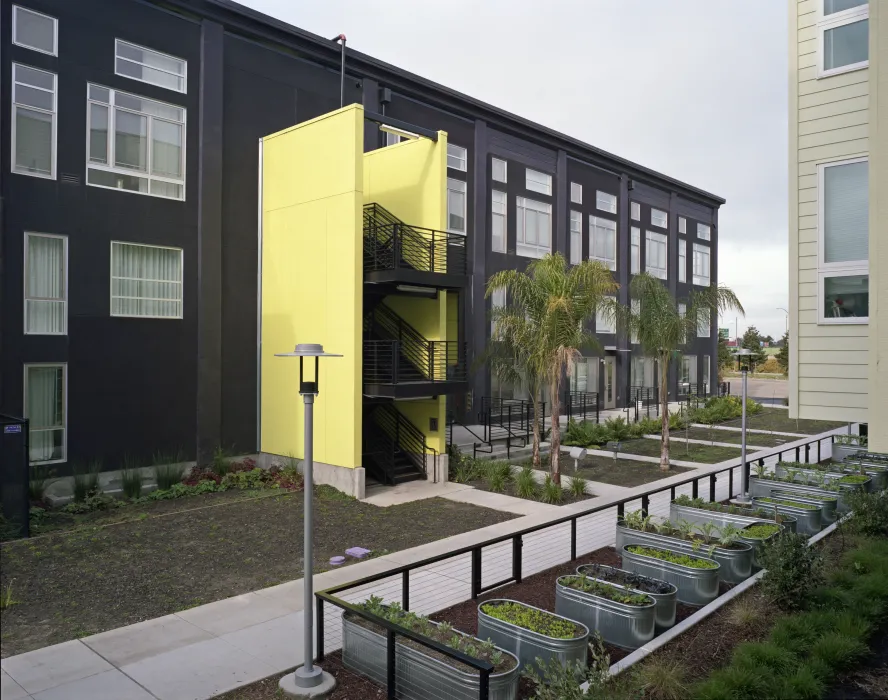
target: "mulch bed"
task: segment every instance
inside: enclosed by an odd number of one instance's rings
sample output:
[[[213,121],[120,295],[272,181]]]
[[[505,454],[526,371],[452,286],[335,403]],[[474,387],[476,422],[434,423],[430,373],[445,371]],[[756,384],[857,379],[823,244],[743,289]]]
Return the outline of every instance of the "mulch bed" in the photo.
[[[786,409],[772,408],[765,407],[761,412],[747,417],[747,428],[765,430],[776,432],[785,432],[812,435],[847,426],[847,422],[830,421],[807,419],[790,419]],[[726,426],[741,427],[742,419],[736,418],[720,424]]]
[[[285,493],[272,497],[226,502],[215,494],[178,499],[192,509],[166,513],[172,501],[130,506],[113,511],[119,517],[129,510],[133,520],[102,527],[88,527],[5,543],[0,548],[0,585],[5,593],[9,589],[15,604],[2,611],[0,649],[3,657],[116,628],[302,577],[302,539],[303,493]],[[407,548],[512,519],[516,515],[437,498],[383,508],[352,499],[328,487],[318,487],[315,502],[315,571],[327,570],[330,558],[355,545],[372,550],[374,556]]]
[[[686,438],[697,440],[704,440],[708,442],[727,443],[740,445],[742,440],[742,431],[720,429],[716,426],[711,430],[707,428],[690,428],[686,430],[671,431],[670,435],[672,439],[680,442]],[[792,436],[782,436],[778,434],[762,433],[755,433],[747,431],[747,444],[758,447],[769,448],[778,447],[782,445],[800,439]]]
[[[627,487],[633,487],[653,482],[682,473],[690,471],[690,468],[673,466],[667,471],[662,471],[657,463],[620,458],[615,461],[611,458],[595,455],[590,455],[579,461],[579,469],[575,473],[572,460],[564,462],[562,474],[566,476],[577,475],[587,480]],[[594,484],[592,488],[594,493]]]
[[[593,494],[587,494],[583,497],[577,498],[572,495],[569,490],[564,489],[562,493],[562,501],[551,505],[561,506],[588,500],[597,497]],[[518,495],[514,480],[507,484],[504,491],[500,492],[504,495],[542,503],[539,498],[530,498],[526,499]],[[465,483],[479,490],[487,491],[491,491],[486,480],[475,480]],[[538,483],[538,496],[542,491],[542,485]],[[562,484],[566,484],[567,480],[562,480]],[[570,476],[562,471],[562,475]]]
[[[685,442],[680,438],[684,435],[680,430],[670,434],[670,460],[695,462],[713,464],[732,459],[739,459],[741,452],[740,447],[725,447]],[[641,438],[622,442],[620,453],[633,454],[659,458],[661,450],[661,441],[649,438]]]

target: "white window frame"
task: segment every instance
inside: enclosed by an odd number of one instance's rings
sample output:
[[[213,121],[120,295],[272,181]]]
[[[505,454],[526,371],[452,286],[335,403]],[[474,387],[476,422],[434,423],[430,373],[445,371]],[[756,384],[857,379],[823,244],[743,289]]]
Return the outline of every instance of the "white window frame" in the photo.
[[[640,239],[641,228],[632,226],[630,232],[630,274],[639,274],[641,270],[641,263],[640,252],[641,248]]]
[[[12,44],[41,53],[52,56],[58,56],[58,41],[59,23],[57,18],[51,16],[24,6],[13,5],[12,26]],[[52,20],[53,24],[53,48],[51,52],[22,42],[18,40],[16,32],[17,23],[16,22],[18,11],[22,11],[45,18]]]
[[[617,213],[618,201],[618,196],[600,190],[596,190],[596,209],[610,213],[615,214]],[[601,206],[604,202],[605,206]]]
[[[12,62],[11,97],[11,140],[10,144],[11,166],[11,173],[55,180],[57,166],[58,74],[25,64]],[[51,152],[51,170],[49,174],[20,169],[16,165],[16,109],[19,105],[24,109],[51,115],[51,131],[52,135]],[[53,76],[53,106],[51,111],[29,105],[16,103],[14,98],[15,86],[18,83],[43,92],[50,92],[46,89],[26,83],[20,83],[16,79],[16,68],[19,64],[23,67]]]
[[[570,182],[570,199],[571,203],[582,204],[583,196],[583,187],[581,183]]]
[[[698,250],[702,254],[704,250],[708,260],[707,271],[707,275],[704,282],[704,276],[696,274],[696,265],[692,263],[692,282],[694,285],[707,287],[711,285],[711,265],[712,261],[711,256],[711,246],[694,243],[692,247],[693,259],[693,263],[696,263],[697,255]]]
[[[61,463],[66,462],[68,458],[67,451],[67,429],[68,407],[68,375],[67,370],[68,362],[48,362],[44,363],[24,363],[23,416],[28,416],[28,373],[30,367],[41,367],[62,368],[62,455],[59,459],[35,461],[30,461],[30,453],[28,457],[30,466]],[[38,432],[43,432],[57,430],[57,428],[48,428],[44,429],[37,429]],[[29,419],[29,433],[32,432]]]
[[[547,173],[529,168],[525,169],[525,189],[529,191],[535,192],[549,196],[552,196],[552,175]],[[531,179],[531,174],[540,177],[539,181]]]
[[[109,308],[111,317],[124,318],[169,320],[183,320],[185,302],[184,295],[184,278],[185,274],[184,263],[184,249],[173,246],[167,246],[119,240],[110,240],[109,273]],[[133,279],[141,281],[153,281],[139,278],[122,278],[114,275],[114,248],[115,244],[121,245],[172,250],[178,251],[180,256],[180,262],[181,278],[178,283],[182,290],[180,305],[180,314],[176,316],[165,316],[115,313],[113,301],[115,297],[113,284],[115,279]],[[173,301],[166,299],[159,299],[156,301]],[[170,283],[169,279],[161,281],[165,283]]]
[[[491,179],[496,182],[500,182],[506,184],[508,176],[508,162],[507,160],[495,157],[492,157],[491,162]],[[495,170],[494,165],[501,162],[503,170],[503,175],[502,179],[498,179],[495,174]]]
[[[456,144],[448,142],[447,145],[447,168],[462,172],[467,172],[467,149]],[[451,159],[453,159],[453,164],[451,164]]]
[[[645,271],[653,276],[664,280],[668,280],[668,236],[663,233],[645,230],[645,235],[646,247],[645,254]],[[651,267],[649,263],[649,253],[652,247],[652,243],[662,244],[665,248],[666,253],[663,268]]]
[[[126,79],[153,85],[158,87],[182,94],[187,94],[187,86],[188,62],[186,59],[140,45],[132,42],[117,38],[115,41],[115,74]],[[130,58],[118,55],[118,47],[122,44],[143,51],[155,54],[161,57],[176,61],[180,61],[183,65],[183,71],[181,75],[168,70],[147,65]],[[182,88],[181,90],[149,80],[143,78],[139,78],[123,73],[118,72],[117,67],[117,61],[118,59],[173,76],[182,80]]]
[[[711,225],[703,224],[698,222],[696,225],[696,237],[701,240],[711,241]]]
[[[524,197],[516,197],[516,254],[524,257],[541,258],[552,251],[552,206],[548,203]],[[526,238],[526,218],[525,213],[528,208],[538,212],[545,208],[549,220],[548,234],[549,242],[547,246],[522,242],[521,238],[522,232]],[[527,207],[527,203],[531,203],[536,206]]]
[[[97,187],[131,194],[154,197],[168,200],[186,202],[187,196],[187,107],[146,97],[125,91],[117,90],[95,83],[87,83],[86,120],[86,185],[93,187]],[[148,117],[148,125],[146,134],[147,142],[147,172],[115,166],[115,151],[116,113],[117,109],[134,114],[142,115]],[[182,124],[182,175],[181,180],[152,173],[153,158],[152,137],[154,119],[169,123]],[[102,105],[108,109],[108,128],[106,149],[107,164],[90,162],[90,104]],[[116,106],[115,96],[119,93],[141,100],[146,100],[182,111],[182,122],[176,122],[171,119],[134,111],[128,108]],[[148,180],[148,187],[146,192],[119,188],[89,182],[89,169],[104,171],[114,174],[142,178]],[[151,184],[152,180],[181,186],[182,198],[177,198],[151,193]],[[90,89],[94,87],[109,91],[109,103],[90,98]]]
[[[678,239],[678,281],[686,283],[687,281],[687,241],[684,239]]]
[[[508,219],[508,196],[507,192],[495,189],[491,191],[491,250],[494,252],[507,253]],[[500,248],[496,247],[494,243],[495,239],[493,235],[493,222],[495,216],[501,216],[503,224],[502,229],[502,244]],[[502,212],[495,211],[493,207],[501,205],[495,199],[496,194],[503,196],[502,208]]]
[[[668,228],[668,212],[651,207],[651,225],[661,228]],[[658,223],[655,219],[655,214],[663,214],[663,224]]]
[[[853,261],[845,261],[833,263],[825,263],[825,172],[827,168],[869,161],[869,156],[862,156],[848,159],[826,162],[817,164],[818,220],[818,325],[855,325],[868,324],[870,317],[854,317],[842,318],[826,317],[825,312],[825,278],[861,275],[869,275],[869,260]]]
[[[589,259],[599,261],[612,271],[617,271],[617,249],[618,229],[617,222],[611,219],[589,215]],[[593,252],[595,248],[593,238],[596,224],[599,220],[604,221],[614,225],[614,235],[613,254],[612,258],[607,258],[595,256]]]
[[[826,32],[839,27],[869,19],[869,2],[853,8],[827,15],[823,13],[824,0],[816,0],[817,12],[817,78],[821,79],[844,73],[863,69],[869,67],[869,59],[852,64],[830,69],[824,69],[825,59],[824,43]]]
[[[26,231],[24,235],[23,280],[24,285],[23,294],[23,304],[24,316],[23,320],[24,334],[29,335],[45,335],[64,336],[68,334],[68,305],[69,271],[68,237],[63,235]],[[28,297],[28,284],[29,280],[28,273],[29,267],[28,263],[29,247],[31,237],[37,237],[59,239],[63,241],[63,295],[61,299],[33,299]],[[63,310],[63,330],[59,332],[41,332],[28,330],[28,301],[61,301]]]
[[[678,217],[678,234],[687,234],[687,221],[685,217]]]
[[[570,245],[570,264],[579,264],[582,260],[583,221],[583,215],[581,211],[571,210],[569,223],[570,229],[569,243]]]
[[[595,321],[595,334],[616,334],[616,324],[611,325],[607,325],[607,322],[600,320],[597,309],[596,308]],[[610,296],[611,300],[615,297]],[[601,326],[605,326],[602,328]]]
[[[447,226],[447,232],[465,236],[467,235],[468,211],[468,205],[467,182],[463,180],[459,180],[454,178],[447,178],[447,199],[446,204]],[[462,230],[451,228],[450,223],[451,201],[450,192],[462,192],[464,205],[462,214],[464,225],[464,229]],[[455,188],[450,185],[457,182],[461,187]]]
[[[630,204],[630,219],[637,221],[641,221],[641,206],[639,202],[632,201]]]

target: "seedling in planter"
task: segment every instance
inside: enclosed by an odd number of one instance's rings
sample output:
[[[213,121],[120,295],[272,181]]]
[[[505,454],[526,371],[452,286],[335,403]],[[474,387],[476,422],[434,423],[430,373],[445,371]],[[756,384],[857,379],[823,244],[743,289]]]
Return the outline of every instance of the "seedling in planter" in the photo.
[[[704,537],[707,542],[713,539],[713,534],[717,527],[714,523],[710,522],[706,522],[701,524],[696,524],[696,528]]]
[[[766,468],[764,463],[756,463],[754,466],[755,473],[758,478],[764,478],[766,475]]]
[[[743,535],[751,539],[759,539],[763,540],[768,538],[780,531],[779,525],[773,525],[761,524],[748,527],[743,530]]]
[[[676,527],[680,534],[682,539],[689,540],[693,530],[694,524],[684,519],[680,519],[676,524]]]
[[[719,536],[718,538],[719,544],[723,547],[730,547],[737,542],[741,529],[732,523],[727,523],[725,526],[717,530]]]
[[[487,615],[537,633],[557,639],[575,639],[586,634],[585,630],[571,621],[535,608],[529,607],[520,603],[504,602],[483,604],[481,610]],[[494,646],[491,641],[490,646]]]
[[[655,558],[691,568],[700,569],[713,569],[719,567],[716,562],[660,549],[649,548],[637,545],[632,545],[625,548],[632,553]]]

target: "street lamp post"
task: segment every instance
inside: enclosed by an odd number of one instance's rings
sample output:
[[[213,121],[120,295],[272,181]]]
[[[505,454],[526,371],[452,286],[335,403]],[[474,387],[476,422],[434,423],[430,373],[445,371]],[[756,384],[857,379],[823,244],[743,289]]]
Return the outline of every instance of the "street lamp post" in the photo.
[[[324,352],[322,344],[296,344],[295,352],[275,354],[279,357],[299,357],[299,393],[303,396],[304,410],[304,460],[303,464],[304,488],[304,576],[303,580],[304,598],[303,618],[304,632],[303,646],[304,662],[294,673],[281,677],[279,688],[289,697],[300,697],[323,698],[335,688],[335,679],[313,663],[314,650],[313,639],[313,558],[313,543],[312,538],[313,520],[313,409],[315,396],[319,394],[319,357],[343,357],[341,355]],[[313,357],[315,361],[314,381],[305,381],[303,363],[304,357]]]
[[[737,351],[738,367],[741,371],[742,381],[742,387],[741,398],[742,402],[741,437],[741,488],[740,495],[735,499],[731,501],[741,505],[750,505],[750,500],[748,494],[748,476],[749,478],[747,459],[747,382],[749,359],[754,353],[746,348],[742,348]]]
[[[786,309],[782,307],[776,307],[777,309],[785,312],[785,329],[788,333],[788,319],[789,311]]]

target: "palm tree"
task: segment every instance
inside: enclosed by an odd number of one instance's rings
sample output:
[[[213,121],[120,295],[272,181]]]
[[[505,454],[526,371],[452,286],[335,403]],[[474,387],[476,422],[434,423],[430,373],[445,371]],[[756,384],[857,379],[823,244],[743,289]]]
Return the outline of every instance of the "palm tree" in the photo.
[[[551,407],[551,435],[550,472],[555,482],[560,484],[560,396],[563,377],[571,372],[573,361],[580,357],[582,348],[598,347],[597,339],[584,330],[585,322],[594,316],[596,309],[608,307],[606,300],[618,287],[610,271],[597,261],[585,261],[570,267],[561,253],[557,253],[532,262],[525,272],[506,270],[495,273],[488,281],[487,297],[497,290],[505,290],[507,303],[493,312],[494,337],[501,349],[490,354],[501,359],[494,361],[493,369],[503,372],[501,358],[513,356],[532,393],[534,404],[534,430],[535,452],[538,456],[539,420],[537,402],[540,386],[548,384]]]
[[[630,297],[636,306],[614,305],[613,310],[621,330],[638,339],[644,353],[659,360],[661,417],[662,421],[660,469],[669,470],[669,441],[668,380],[669,360],[687,343],[687,339],[696,337],[698,328],[702,326],[709,328],[711,315],[718,315],[732,309],[744,314],[743,308],[734,292],[723,285],[693,290],[685,300],[674,298],[665,285],[658,279],[647,273],[642,273],[635,276],[630,284]]]

